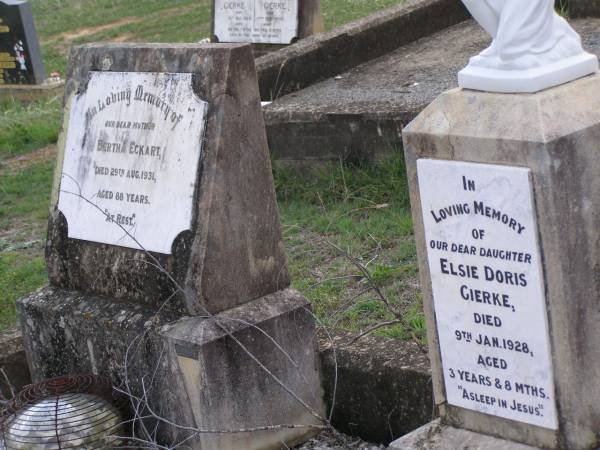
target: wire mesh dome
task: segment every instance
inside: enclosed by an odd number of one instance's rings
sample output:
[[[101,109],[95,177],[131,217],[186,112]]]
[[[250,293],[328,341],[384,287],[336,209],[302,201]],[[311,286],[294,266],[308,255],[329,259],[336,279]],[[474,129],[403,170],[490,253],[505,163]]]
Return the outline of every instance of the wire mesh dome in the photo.
[[[122,414],[112,402],[110,386],[106,380],[94,376],[61,377],[59,378],[28,386],[5,407],[0,418],[5,450],[24,450],[101,449],[114,447],[122,443],[113,436],[123,436]]]

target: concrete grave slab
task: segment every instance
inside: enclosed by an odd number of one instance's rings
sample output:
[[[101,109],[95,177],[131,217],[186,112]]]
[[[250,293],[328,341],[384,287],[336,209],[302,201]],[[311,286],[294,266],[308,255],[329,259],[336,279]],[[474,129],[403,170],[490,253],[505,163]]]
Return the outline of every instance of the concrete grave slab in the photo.
[[[360,437],[370,442],[386,444],[428,422],[435,414],[429,360],[427,354],[413,342],[377,336],[366,336],[355,342],[355,334],[338,331],[332,332],[322,329],[319,335],[323,384],[326,393],[325,398],[329,408],[333,408],[332,424],[338,430],[351,435]],[[364,382],[368,379],[368,385]]]
[[[125,389],[124,366],[127,360],[128,384],[134,394],[140,396],[143,376],[152,409],[180,426],[206,430],[239,430],[266,427],[265,431],[229,433],[212,432],[202,433],[187,440],[189,448],[207,450],[233,450],[242,448],[250,450],[279,449],[284,441],[289,447],[314,435],[318,420],[251,358],[249,353],[318,414],[324,414],[318,362],[315,352],[315,326],[309,303],[294,290],[283,290],[214,316],[178,318],[176,314],[156,311],[144,305],[98,296],[91,296],[49,287],[18,301],[29,364],[35,381],[70,373],[92,373],[110,376],[118,388]],[[162,438],[169,442],[181,442],[195,433],[170,428]]]
[[[446,450],[450,449],[457,450],[542,450],[542,449],[481,434],[458,428],[442,425],[438,419],[414,431],[391,443],[389,447],[390,450]]]
[[[600,17],[600,1],[596,0],[568,0],[567,4],[568,8],[568,13],[570,17]]]
[[[25,385],[30,384],[31,380],[28,367],[25,353],[23,348],[22,335],[19,329],[13,328],[0,332],[0,367],[6,376],[2,375],[0,378],[0,395],[7,399],[12,397],[13,391],[17,392],[21,390]]]
[[[282,448],[282,441],[289,446],[302,442],[315,433],[313,426],[324,425],[318,417],[323,417],[323,394],[320,383],[319,368],[316,358],[315,325],[310,304],[298,292],[288,289],[261,298],[217,315],[213,319],[189,318],[161,327],[161,336],[166,343],[167,355],[171,365],[179,369],[179,379],[183,380],[178,393],[190,399],[196,426],[203,429],[220,429],[224,423],[232,430],[284,424],[278,429],[252,433],[201,434],[194,440],[199,449],[240,449],[257,450]],[[178,423],[185,423],[188,413],[179,418]],[[255,359],[275,376],[270,377]],[[172,405],[173,410],[177,410],[177,403]]]
[[[25,102],[25,103],[54,98],[61,99],[64,94],[65,84],[64,80],[58,79],[47,79],[45,83],[37,85],[3,85],[0,89],[0,95],[4,96],[14,101]]]
[[[468,13],[460,0],[407,0],[399,4],[379,11],[356,21],[346,24],[324,33],[304,39],[284,49],[263,56],[256,60],[262,101],[269,101],[289,93],[294,92],[368,61],[395,50],[401,46],[460,22],[468,18]]]
[[[264,108],[270,150],[279,163],[300,165],[339,160],[373,162],[402,147],[401,130],[442,92],[457,86],[456,73],[465,66],[469,57],[489,45],[490,39],[474,21],[466,21],[399,48],[379,58],[358,66],[335,77],[281,97]],[[570,21],[582,37],[584,48],[600,56],[600,19],[588,18]]]
[[[338,430],[371,442],[387,443],[429,422],[434,415],[434,406],[429,359],[414,343],[391,338],[368,336],[354,343],[355,335],[341,331],[321,330],[317,333],[323,387],[328,410],[333,406],[332,424]],[[11,329],[0,333],[0,367],[4,368],[12,383],[17,389],[31,382],[21,329]],[[373,389],[364,389],[364,377],[374,377]],[[8,387],[0,383],[0,387],[8,396]],[[88,324],[91,319],[88,313]]]

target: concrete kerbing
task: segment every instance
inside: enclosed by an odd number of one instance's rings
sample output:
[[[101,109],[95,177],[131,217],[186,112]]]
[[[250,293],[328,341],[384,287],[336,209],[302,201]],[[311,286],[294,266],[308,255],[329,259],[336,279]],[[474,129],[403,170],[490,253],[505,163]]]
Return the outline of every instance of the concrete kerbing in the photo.
[[[568,0],[568,9],[570,17],[600,17],[600,0]]]
[[[15,101],[31,102],[52,97],[57,97],[62,98],[64,92],[65,84],[65,80],[60,80],[37,85],[0,85],[0,98],[11,98]]]
[[[428,422],[433,416],[433,400],[431,387],[429,362],[427,356],[420,352],[413,343],[372,336],[368,336],[352,344],[354,336],[350,333],[336,332],[332,334],[338,361],[338,384],[333,419],[334,425],[341,430],[374,442],[386,443]],[[18,388],[31,382],[20,330],[14,328],[0,333],[0,362]],[[330,405],[335,377],[331,339],[322,330],[318,337],[323,384],[329,409]],[[371,381],[367,384],[368,377]]]
[[[489,45],[490,38],[474,21],[468,20],[401,47],[385,55],[302,90],[282,97],[263,108],[270,150],[275,162],[280,165],[301,167],[310,166],[325,162],[374,163],[402,149],[401,130],[441,93],[457,86],[456,75],[467,63],[470,57]],[[571,20],[575,29],[580,33],[585,49],[600,56],[600,18]],[[445,46],[445,42],[452,42],[452,46]]]
[[[332,342],[336,348],[338,382],[332,420],[334,427],[342,432],[359,437],[367,441],[386,444],[433,419],[434,411],[430,366],[428,356],[419,349],[415,343],[373,336],[367,336],[353,343],[355,335],[338,331],[334,332],[331,338],[322,330],[319,335],[319,342],[323,384],[329,409],[332,403],[332,395],[334,391],[335,369]]]
[[[403,4],[377,12],[360,20],[345,25],[328,32],[315,35],[281,50],[264,55],[256,60],[260,91],[262,100],[269,100],[298,90],[375,58],[406,44],[460,22],[470,17],[460,0],[408,0]]]
[[[12,328],[7,330],[0,332],[0,366],[4,371],[13,388],[18,391],[23,387],[31,382],[26,356],[23,345],[22,335],[20,330],[16,328]],[[10,398],[11,393],[4,376],[0,376],[0,394],[6,398]]]

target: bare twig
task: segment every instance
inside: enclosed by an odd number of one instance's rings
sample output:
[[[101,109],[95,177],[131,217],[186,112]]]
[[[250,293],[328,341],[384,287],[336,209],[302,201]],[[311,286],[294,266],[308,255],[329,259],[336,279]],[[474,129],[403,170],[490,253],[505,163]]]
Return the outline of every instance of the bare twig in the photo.
[[[427,350],[412,330],[410,324],[406,320],[403,313],[399,312],[391,303],[378,284],[374,279],[368,268],[358,259],[337,245],[328,240],[325,240],[326,243],[337,251],[341,255],[357,268],[367,281],[368,289],[372,290],[376,293],[378,300],[384,303],[390,313],[394,315],[395,319],[391,321],[376,325],[363,332],[351,342],[353,342],[377,330],[386,326],[390,326],[396,324],[401,324],[410,334],[413,341],[422,353],[427,353]]]
[[[142,393],[141,397],[132,393],[128,372],[130,353],[133,346],[136,342],[140,344],[150,330],[147,330],[129,344],[125,353],[124,370],[124,389],[116,388],[117,391],[125,395],[130,399],[134,415],[132,430],[133,434],[132,440],[154,449],[173,449],[179,447],[179,445],[168,447],[163,446],[156,443],[157,424],[152,432],[145,426],[145,420],[149,418],[176,429],[193,433],[184,440],[189,440],[195,435],[205,433],[243,433],[272,430],[286,428],[303,428],[326,429],[331,427],[329,420],[323,417],[293,391],[258,359],[231,331],[222,321],[231,319],[216,317],[208,311],[203,306],[199,305],[206,317],[212,319],[219,328],[242,349],[244,353],[287,393],[315,418],[325,425],[282,424],[232,430],[207,430],[183,426],[170,421],[154,411],[149,402],[148,397],[149,391],[146,387],[145,377],[141,376]],[[144,253],[151,260],[143,262],[157,269],[166,276],[176,289],[173,293],[160,307],[159,312],[176,293],[180,292],[186,299],[186,304],[191,314],[197,315],[195,310],[189,308],[193,301],[189,298],[187,292],[161,264],[156,257],[146,250],[138,240],[126,229],[120,224],[112,220],[109,215],[96,204],[83,196],[79,184],[70,176],[62,174],[76,182],[79,192],[72,192],[61,189],[62,193],[73,195],[81,199],[96,209],[112,223],[119,227]],[[275,345],[294,365],[298,367],[291,357],[272,337],[268,336]],[[153,373],[149,387],[151,391],[162,355],[162,351]],[[136,424],[141,434],[141,438],[136,436]],[[262,334],[268,334],[261,329]]]
[[[370,327],[366,330],[352,339],[350,342],[351,344],[379,329],[385,327],[403,323],[403,321],[399,319],[395,319],[390,321],[384,322],[382,322]]]
[[[17,391],[13,385],[10,381],[10,379],[4,370],[4,367],[0,367],[0,374],[2,374],[2,378],[4,378],[4,383],[5,381],[6,385],[10,391],[10,395],[12,399],[15,396]],[[4,398],[0,400],[10,400],[8,399],[4,399]],[[2,395],[1,392],[0,395]]]

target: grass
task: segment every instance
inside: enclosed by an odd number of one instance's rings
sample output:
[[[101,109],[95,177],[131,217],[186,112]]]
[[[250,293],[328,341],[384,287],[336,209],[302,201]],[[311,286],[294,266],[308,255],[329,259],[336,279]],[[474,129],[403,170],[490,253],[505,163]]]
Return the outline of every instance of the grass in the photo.
[[[36,164],[17,173],[0,173],[0,330],[13,325],[15,321],[14,301],[41,286],[47,281],[45,262],[42,256],[52,177],[52,162],[45,162]]]
[[[145,0],[137,2],[129,0],[31,0],[45,65],[48,73],[56,71],[62,74],[66,73],[66,56],[71,45],[103,41],[154,42],[196,42],[210,35],[211,0]],[[326,26],[328,30],[366,15],[377,10],[403,2],[405,0],[322,0],[322,9]]]
[[[24,154],[34,149],[56,142],[58,135],[62,104],[58,97],[26,104],[5,99],[0,101],[0,161],[19,155]]]
[[[0,255],[0,331],[15,325],[16,320],[15,305],[15,301],[19,298],[35,290],[47,282],[46,268],[44,259],[40,256],[34,257],[17,252],[2,252]]]
[[[329,30],[341,25],[361,18],[371,13],[403,2],[398,0],[321,0],[322,10],[326,29]]]
[[[41,229],[43,234],[43,226],[40,227],[40,223],[44,223],[47,218],[50,192],[52,181],[52,172],[53,162],[41,162],[16,173],[3,173],[0,178],[0,231],[0,239],[6,240],[13,235],[8,231],[17,228],[22,232]],[[33,236],[30,232],[28,236]]]
[[[308,174],[286,169],[276,169],[274,174],[284,238],[293,285],[311,301],[320,320],[326,325],[358,333],[374,324],[394,318],[389,310],[369,287],[369,282],[347,256],[355,257],[366,266],[374,283],[381,289],[392,305],[403,313],[410,325],[408,329],[397,324],[377,332],[383,335],[402,338],[415,337],[425,340],[424,322],[417,279],[417,267],[403,156],[399,154],[375,167],[350,167],[335,165],[317,169]],[[52,162],[40,162],[16,173],[2,174],[0,182],[0,309],[0,330],[15,323],[14,300],[42,286],[46,281],[45,267],[42,254],[52,177]]]
[[[371,281],[382,291],[393,307],[403,313],[410,325],[409,329],[398,325],[384,329],[380,334],[404,338],[414,335],[424,340],[424,322],[417,279],[417,265],[403,156],[398,154],[376,167],[351,168],[340,165],[327,167],[311,173],[309,177],[290,170],[275,170],[275,179],[284,237],[294,287],[299,290],[311,301],[320,320],[326,325],[356,332],[362,331],[375,324],[395,318],[373,289],[369,290]],[[371,280],[365,276],[353,261],[357,261],[368,269]]]
[[[351,261],[350,255],[366,266],[371,280],[407,318],[409,329],[399,326],[388,327],[379,333],[404,338],[415,335],[423,339],[424,329],[416,276],[417,268],[403,161],[400,154],[376,167],[349,167],[334,165],[307,174],[281,169],[274,171],[282,224],[294,286],[311,300],[320,319],[328,325],[352,331],[361,331],[374,324],[393,317],[380,299],[369,289],[369,281]],[[66,56],[71,45],[94,41],[195,42],[209,34],[210,0],[145,0],[139,3],[128,0],[32,0],[47,71],[66,71]],[[42,255],[52,174],[52,162],[34,162],[29,167],[15,172],[0,172],[0,329],[14,324],[14,300],[46,283],[46,273]],[[62,108],[58,98],[25,104],[0,99],[0,162],[20,155],[26,157],[32,150],[56,142]],[[322,0],[327,29],[331,28],[403,0]]]

